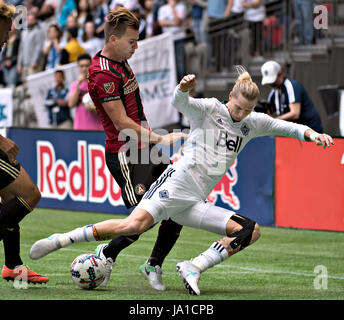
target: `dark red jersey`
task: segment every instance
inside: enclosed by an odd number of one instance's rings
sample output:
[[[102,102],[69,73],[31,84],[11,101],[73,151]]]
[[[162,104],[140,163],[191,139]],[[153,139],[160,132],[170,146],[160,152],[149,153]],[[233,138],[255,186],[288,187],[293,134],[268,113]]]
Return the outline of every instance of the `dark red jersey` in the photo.
[[[89,93],[95,105],[106,134],[105,146],[105,150],[109,152],[117,153],[122,145],[126,143],[121,136],[119,140],[119,132],[115,127],[112,121],[103,108],[102,103],[115,100],[121,100],[124,106],[127,116],[140,125],[145,127],[146,129],[150,129],[145,116],[140,96],[138,83],[134,74],[127,61],[119,62],[110,59],[101,55],[100,51],[94,57],[89,68]],[[137,148],[142,148],[143,144],[139,142]]]

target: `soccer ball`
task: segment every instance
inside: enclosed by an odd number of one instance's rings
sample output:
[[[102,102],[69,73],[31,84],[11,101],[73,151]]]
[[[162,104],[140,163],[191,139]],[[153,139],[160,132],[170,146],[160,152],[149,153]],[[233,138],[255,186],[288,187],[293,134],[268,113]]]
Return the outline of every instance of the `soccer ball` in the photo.
[[[87,253],[78,256],[74,260],[71,265],[70,271],[73,282],[80,287],[84,289],[93,289],[97,287],[104,281],[105,277],[105,265],[103,261],[96,255],[91,253]]]
[[[82,104],[87,107],[94,107],[94,103],[89,93],[87,93],[83,95],[82,100]]]

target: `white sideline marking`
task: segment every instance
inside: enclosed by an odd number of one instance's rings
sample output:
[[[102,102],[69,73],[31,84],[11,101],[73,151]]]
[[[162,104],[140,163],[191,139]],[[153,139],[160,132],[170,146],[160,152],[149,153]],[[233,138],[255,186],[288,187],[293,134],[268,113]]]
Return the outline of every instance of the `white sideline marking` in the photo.
[[[315,273],[310,273],[296,272],[285,270],[267,270],[250,267],[246,267],[226,264],[222,265],[221,264],[214,267],[215,268],[229,268],[243,270],[239,272],[229,271],[235,273],[264,273],[279,274],[290,275],[310,277],[315,277]],[[120,257],[125,257],[143,260],[146,261],[148,257],[144,256],[140,256],[128,254],[120,253]],[[93,250],[84,250],[69,248],[61,248],[60,250],[82,253],[87,253]],[[344,276],[334,276],[328,275],[328,278],[331,279],[344,280]],[[177,262],[182,261],[179,259],[172,259],[166,258],[166,261]],[[22,246],[31,247],[31,245],[26,244],[22,244]],[[207,271],[207,273],[215,273],[214,271]],[[217,273],[225,273],[227,272],[222,272],[218,271]],[[165,275],[170,273],[164,273]],[[137,274],[136,272],[132,274]]]
[[[44,275],[49,277],[56,276],[56,277],[63,276],[68,276],[69,274],[69,272],[65,272],[67,273],[55,273],[57,274],[52,273],[48,274],[44,274]],[[255,272],[251,271],[231,271],[231,273],[236,274],[251,274]],[[228,274],[227,272],[221,271],[209,271],[208,274]],[[126,272],[125,275],[131,276],[140,274],[140,272],[138,271],[136,272]],[[163,275],[176,275],[176,272],[163,272]],[[111,276],[117,276],[121,277],[124,275],[122,274],[116,273],[112,273]]]

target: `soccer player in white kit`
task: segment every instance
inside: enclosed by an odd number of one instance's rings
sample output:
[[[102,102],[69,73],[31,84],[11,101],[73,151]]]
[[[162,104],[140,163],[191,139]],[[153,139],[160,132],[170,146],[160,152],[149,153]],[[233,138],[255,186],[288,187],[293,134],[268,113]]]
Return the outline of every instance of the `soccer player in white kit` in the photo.
[[[225,105],[215,98],[197,99],[191,98],[187,92],[196,86],[196,76],[186,75],[175,89],[173,101],[174,106],[190,119],[190,134],[184,145],[182,156],[178,161],[168,166],[156,182],[149,189],[139,204],[129,216],[124,219],[112,219],[79,228],[63,234],[55,234],[33,244],[29,254],[32,259],[38,259],[53,251],[73,243],[111,239],[121,235],[130,235],[142,233],[159,221],[170,218],[177,223],[217,233],[224,236],[205,252],[191,261],[184,261],[177,264],[177,269],[190,293],[199,295],[198,282],[201,272],[217,264],[256,241],[260,235],[259,225],[250,219],[234,212],[205,202],[208,195],[221,178],[228,170],[248,141],[257,136],[284,136],[293,137],[303,141],[314,141],[325,148],[335,143],[328,134],[320,134],[305,126],[273,118],[267,115],[253,111],[259,97],[259,89],[245,70],[241,66],[237,81],[229,95],[229,102]]]

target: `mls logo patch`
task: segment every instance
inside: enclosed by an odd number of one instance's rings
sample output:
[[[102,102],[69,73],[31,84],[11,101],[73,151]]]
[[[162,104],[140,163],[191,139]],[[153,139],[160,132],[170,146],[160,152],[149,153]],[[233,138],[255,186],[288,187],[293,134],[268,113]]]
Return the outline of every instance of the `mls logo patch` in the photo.
[[[248,124],[244,123],[243,124],[240,129],[243,135],[246,136],[249,134],[250,128],[246,125]]]
[[[104,83],[104,89],[107,94],[112,94],[114,92],[115,88],[114,82],[107,82],[109,83]]]
[[[159,192],[159,197],[162,199],[168,199],[169,197],[169,192],[167,190],[163,190]]]
[[[137,184],[135,187],[135,193],[138,195],[142,195],[146,192],[146,188],[145,185],[141,184]]]

